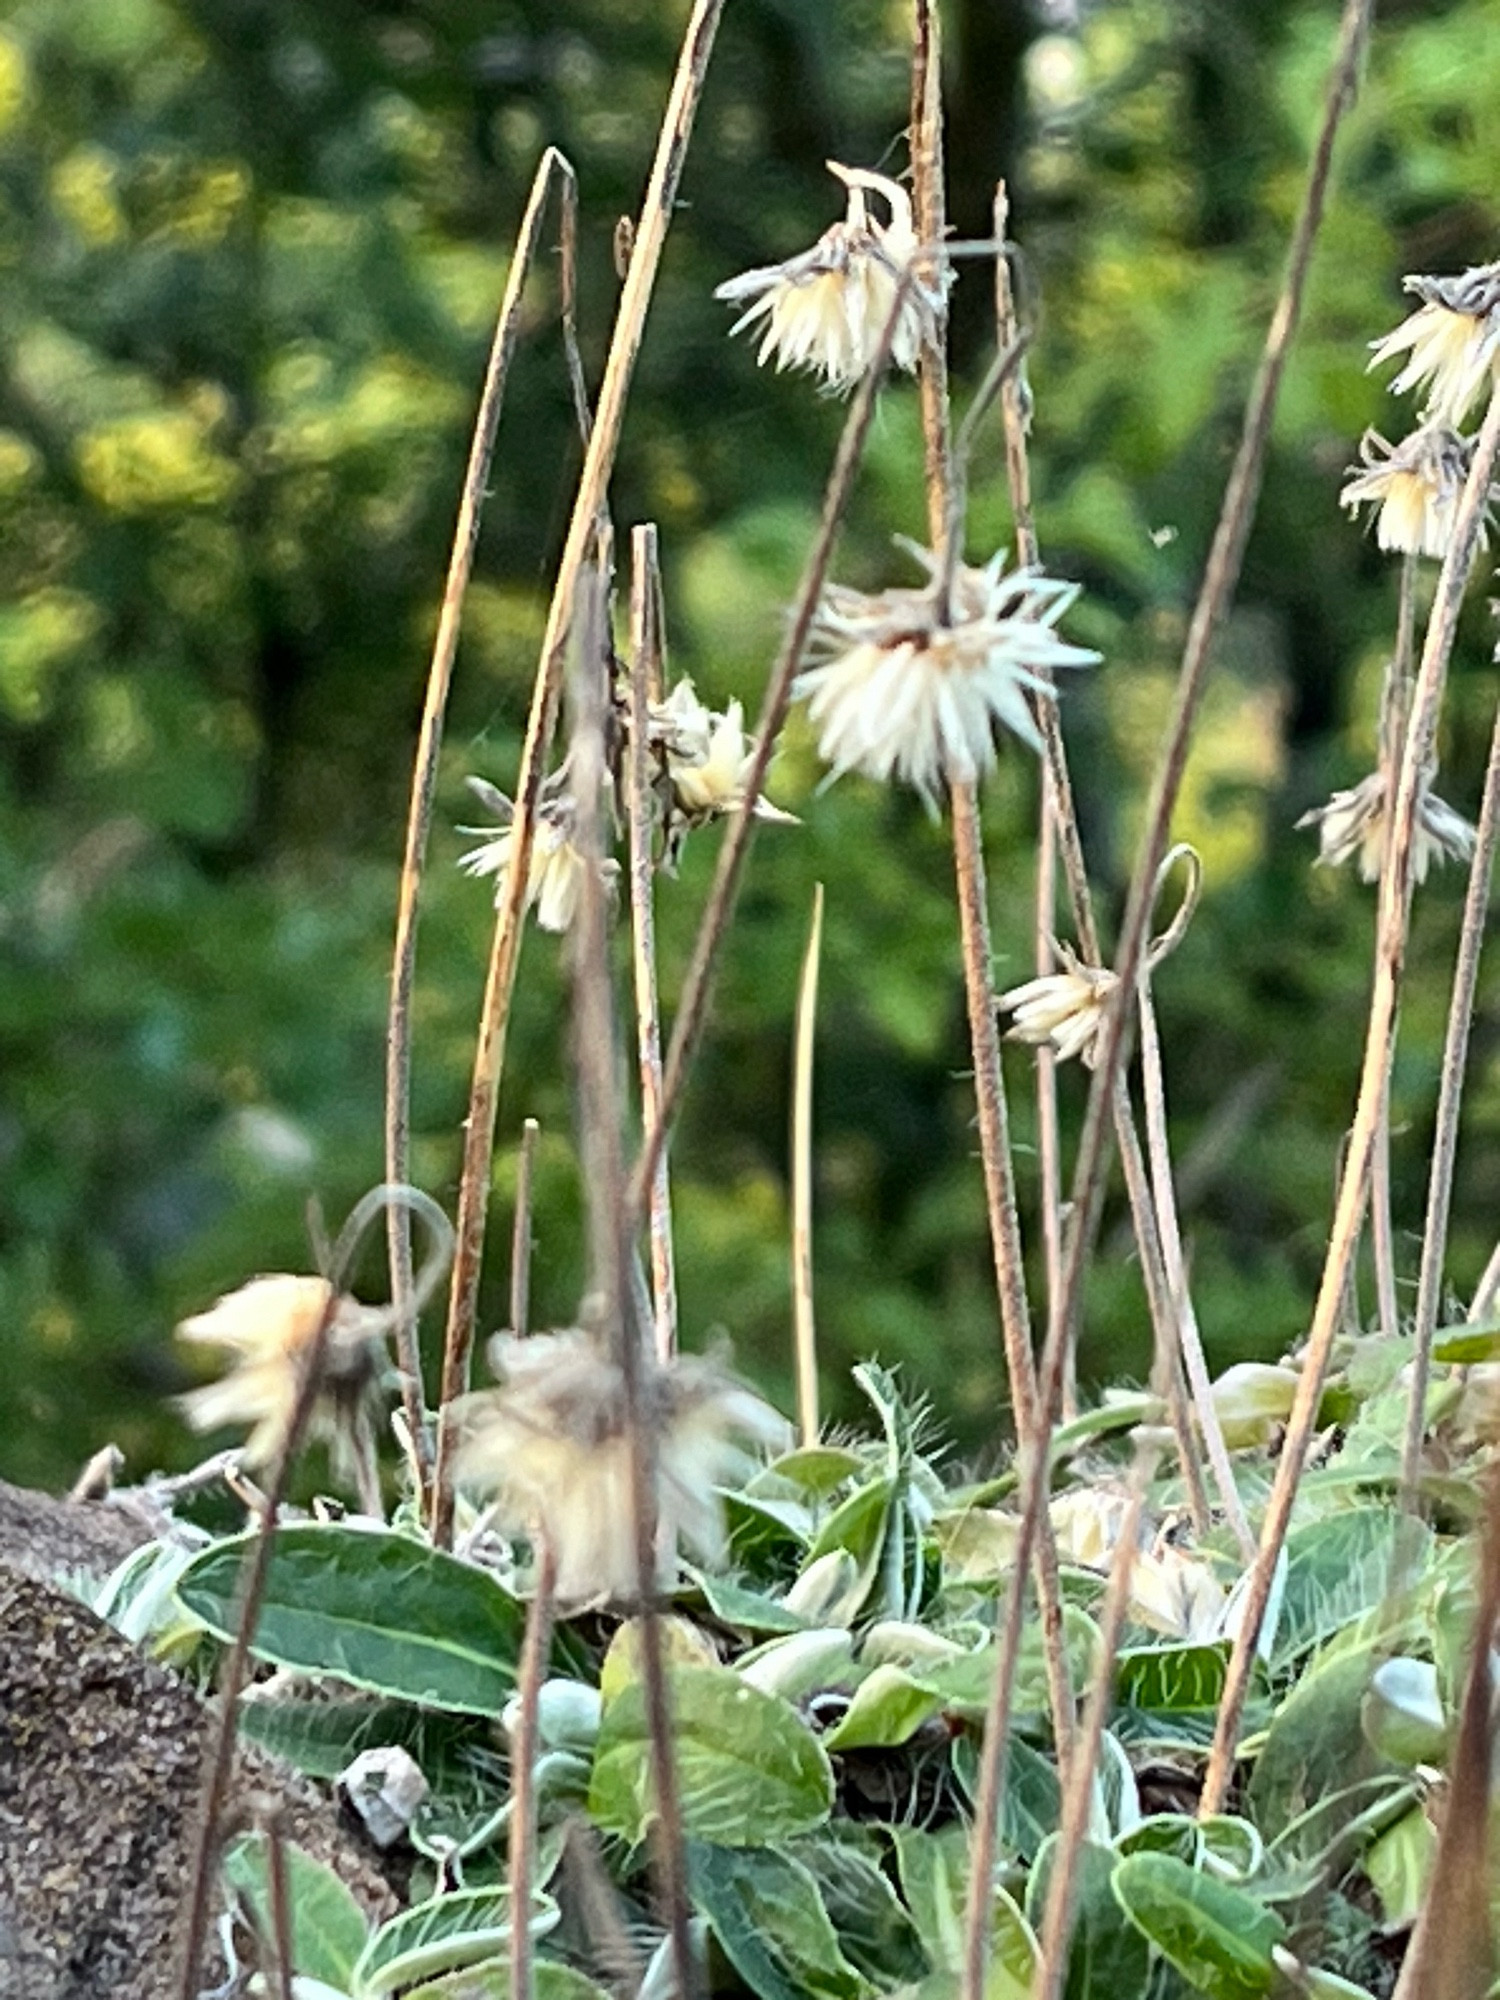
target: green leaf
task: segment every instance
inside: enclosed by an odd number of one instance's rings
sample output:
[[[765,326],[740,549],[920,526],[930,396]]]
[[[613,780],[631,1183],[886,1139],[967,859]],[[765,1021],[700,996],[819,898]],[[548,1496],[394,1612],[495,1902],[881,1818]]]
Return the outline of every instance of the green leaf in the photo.
[[[1117,1856],[1109,1849],[1086,1841],[1079,1850],[1075,1878],[1075,1919],[1068,1955],[1064,2000],[1118,2000],[1146,1992],[1151,1948],[1138,1928],[1128,1920],[1111,1887]],[[1026,1886],[1026,1914],[1034,1929],[1041,1931],[1052,1879],[1058,1836],[1053,1834],[1042,1846]]]
[[[753,1499],[763,1492],[775,1492],[780,1481],[788,1483],[816,1499],[822,1499],[847,1480],[858,1476],[866,1461],[853,1449],[826,1444],[796,1448],[778,1457],[748,1482],[745,1490]]]
[[[1167,1854],[1136,1853],[1117,1861],[1112,1876],[1112,1891],[1129,1919],[1190,1984],[1215,2000],[1254,2000],[1270,1991],[1278,1976],[1270,1950],[1286,1932],[1280,1918],[1244,1891],[1218,1882]]]
[[[441,1895],[410,1908],[386,1923],[370,1939],[353,1972],[355,2000],[374,2000],[455,1967],[469,1966],[487,1960],[508,1943],[511,1932],[511,1899],[508,1889],[472,1889]],[[536,1894],[532,1900],[531,1932],[536,1937],[555,1927],[560,1913],[550,1897]]]
[[[1387,1507],[1365,1505],[1325,1515],[1296,1528],[1287,1538],[1287,1567],[1280,1621],[1270,1659],[1277,1672],[1383,1602],[1389,1589],[1397,1531],[1412,1536],[1413,1574],[1419,1573],[1432,1542],[1430,1531],[1409,1519],[1402,1529],[1400,1516]]]
[[[758,2000],[863,2000],[871,1989],[843,1954],[814,1877],[806,1867],[772,1847],[732,1849],[694,1841],[689,1848],[689,1872],[694,1903],[706,1917],[727,1959]]]
[[[239,1719],[240,1732],[311,1777],[335,1780],[363,1750],[391,1746],[404,1747],[418,1764],[434,1793],[471,1796],[491,1790],[505,1778],[505,1766],[482,1719],[421,1709],[406,1703],[363,1696],[344,1698],[262,1697],[252,1693],[242,1702]]]
[[[1425,1808],[1419,1805],[1410,1809],[1366,1848],[1362,1864],[1378,1897],[1388,1926],[1395,1928],[1414,1922],[1422,1906],[1430,1882],[1439,1836]]]
[[[999,1820],[999,1837],[1002,1848],[1029,1865],[1047,1836],[1057,1828],[1061,1810],[1061,1794],[1057,1771],[1048,1758],[1014,1735],[1008,1744]],[[979,1752],[974,1740],[963,1736],[954,1742],[952,1754],[955,1775],[972,1804],[977,1780]]]
[[[811,1830],[827,1818],[833,1798],[832,1771],[822,1745],[787,1702],[758,1690],[728,1668],[687,1667],[669,1672],[668,1691],[684,1826],[689,1834],[725,1847],[759,1846]],[[631,1683],[606,1708],[596,1749],[589,1795],[589,1812],[600,1828],[638,1844],[654,1815],[649,1737],[643,1689]]]
[[[891,1828],[902,1891],[925,1950],[937,1971],[917,1989],[923,2000],[957,2000],[957,1977],[962,1959],[968,1876],[968,1829],[954,1825],[937,1831],[903,1827]],[[986,1978],[986,2000],[1028,2000],[1037,1956],[1036,1940],[1021,1910],[1005,1889],[997,1885],[992,1908],[990,1960]]]
[[[1500,1359],[1500,1325],[1492,1324],[1478,1327],[1461,1324],[1454,1327],[1439,1329],[1434,1336],[1432,1358],[1434,1362],[1452,1365],[1471,1365]]]
[[[1174,1713],[1216,1711],[1226,1679],[1229,1646],[1227,1642],[1124,1649],[1116,1657],[1116,1701],[1139,1710]]]
[[[1338,1640],[1317,1657],[1277,1712],[1259,1754],[1249,1788],[1256,1823],[1270,1839],[1323,1795],[1380,1769],[1380,1761],[1363,1736],[1362,1703],[1373,1672],[1388,1644],[1378,1633],[1353,1647]]]
[[[723,1577],[688,1568],[686,1572],[696,1593],[700,1595],[712,1616],[737,1631],[753,1635],[790,1634],[806,1630],[807,1620],[778,1600]]]
[[[900,1902],[876,1858],[878,1835],[869,1836],[873,1853],[855,1839],[861,1829],[845,1826],[833,1832],[799,1839],[786,1851],[812,1873],[844,1954],[852,1965],[883,1992],[925,1976],[932,1967],[912,1919]]]
[[[301,1525],[277,1530],[253,1651],[277,1664],[338,1678],[356,1687],[436,1708],[486,1715],[497,1714],[513,1690],[525,1610],[491,1575],[444,1553],[397,1534],[338,1525]],[[252,1534],[218,1544],[197,1557],[177,1586],[183,1603],[221,1638],[233,1637],[243,1564],[255,1538]]]
[[[941,1706],[941,1697],[894,1665],[877,1666],[857,1688],[847,1711],[822,1741],[829,1754],[854,1749],[890,1748],[905,1744]]]
[[[349,1988],[357,1961],[366,1945],[369,1925],[357,1901],[335,1872],[293,1843],[283,1842],[290,1919],[293,1971],[337,1989]],[[226,1852],[223,1865],[226,1879],[248,1906],[254,1926],[264,1941],[274,1937],[270,1914],[269,1839],[262,1833],[252,1833],[237,1840]]]
[[[409,1991],[404,2000],[510,2000],[512,1989],[508,1959],[498,1959],[449,1973]],[[537,1958],[532,1965],[532,2000],[609,2000],[608,1993],[576,1969],[557,1961]]]

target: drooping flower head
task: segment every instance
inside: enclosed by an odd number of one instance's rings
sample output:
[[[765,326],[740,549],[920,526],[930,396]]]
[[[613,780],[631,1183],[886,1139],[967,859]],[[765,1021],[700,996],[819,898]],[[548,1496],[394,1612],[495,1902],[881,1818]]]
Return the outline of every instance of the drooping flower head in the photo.
[[[829,170],[849,188],[846,216],[827,231],[812,248],[777,265],[753,269],[718,286],[715,297],[746,307],[730,333],[765,322],[757,362],[775,357],[777,369],[807,369],[822,376],[831,391],[845,391],[869,370],[896,300],[897,289],[918,248],[909,194],[897,183],[882,175],[829,162]],[[891,363],[909,372],[915,370],[924,341],[933,337],[943,296],[915,278],[908,287],[892,338]],[[866,193],[879,195],[890,213],[884,224],[870,211]]]
[[[1050,1044],[1060,1061],[1079,1055],[1089,1069],[1096,1065],[1107,1003],[1119,980],[1112,969],[1085,964],[1066,944],[1059,942],[1054,946],[1064,969],[1026,981],[999,996],[999,1006],[1014,1013],[1009,1038],[1035,1045]]]
[[[666,843],[668,856],[674,858],[684,834],[743,808],[746,786],[759,745],[744,730],[742,702],[734,698],[723,712],[710,710],[698,697],[690,678],[679,679],[665,701],[650,708],[650,738],[662,754],[666,780]],[[755,800],[754,817],[784,824],[797,824],[795,817],[774,806],[762,795]]]
[[[528,876],[527,908],[535,906],[539,927],[555,934],[569,930],[576,915],[585,878],[585,859],[575,842],[576,802],[566,790],[554,789],[543,794],[537,816]],[[514,806],[509,798],[485,780],[470,776],[468,784],[499,822],[495,828],[463,827],[459,831],[484,836],[481,844],[461,857],[459,864],[471,876],[495,875],[497,907],[504,896],[512,851]],[[612,882],[617,874],[617,863],[607,859],[600,864],[606,880]]]
[[[1371,367],[1405,354],[1410,357],[1389,386],[1394,393],[1426,385],[1429,392],[1423,415],[1428,420],[1458,428],[1475,402],[1493,383],[1500,358],[1500,264],[1476,266],[1455,277],[1406,276],[1403,287],[1424,302],[1395,329],[1373,345]]]
[[[324,1278],[277,1274],[254,1278],[204,1312],[185,1319],[176,1330],[181,1340],[223,1350],[233,1364],[222,1378],[183,1394],[178,1403],[193,1429],[202,1432],[230,1425],[250,1426],[243,1462],[251,1469],[273,1462],[284,1447],[306,1366],[320,1327],[329,1314],[321,1361],[319,1397],[313,1408],[312,1429],[341,1445],[350,1439],[356,1419],[378,1395],[378,1383],[387,1363],[385,1337],[390,1315],[345,1295],[336,1299]]]
[[[622,1370],[588,1331],[570,1329],[530,1337],[496,1336],[488,1352],[503,1386],[468,1398],[458,1468],[459,1480],[494,1500],[500,1525],[509,1532],[544,1536],[555,1560],[557,1602],[574,1606],[633,1599],[638,1584],[627,1408]],[[718,1488],[747,1463],[747,1445],[784,1445],[789,1427],[766,1403],[710,1359],[680,1356],[664,1366],[641,1355],[643,1419],[655,1429],[657,1500],[664,1564],[670,1564],[680,1537],[708,1561],[720,1558],[724,1533]]]
[[[1298,829],[1317,825],[1320,841],[1319,864],[1339,867],[1357,855],[1361,879],[1369,884],[1379,880],[1384,863],[1389,815],[1389,788],[1385,774],[1377,769],[1350,790],[1336,791],[1325,805],[1308,811],[1296,823]],[[1418,797],[1412,860],[1415,882],[1424,883],[1432,861],[1465,860],[1472,854],[1476,836],[1475,828],[1425,785]]]
[[[1472,458],[1472,443],[1443,424],[1428,424],[1393,447],[1377,430],[1367,430],[1360,442],[1361,466],[1349,468],[1349,480],[1339,497],[1341,506],[1354,514],[1362,503],[1377,506],[1376,537],[1378,548],[1441,560],[1446,555]]]
[[[896,777],[914,786],[933,810],[946,781],[977,781],[995,762],[995,724],[1001,724],[1035,750],[1041,743],[1026,697],[1053,698],[1044,676],[1058,669],[1095,664],[1100,655],[1061,640],[1054,627],[1078,595],[1077,586],[1046,577],[1035,569],[1006,573],[1003,551],[982,568],[960,565],[946,591],[940,558],[904,542],[928,574],[928,584],[918,589],[896,588],[870,595],[836,585],[827,587],[812,628],[808,651],[816,662],[799,676],[794,688],[819,732],[819,748],[834,777],[856,770],[884,782]]]

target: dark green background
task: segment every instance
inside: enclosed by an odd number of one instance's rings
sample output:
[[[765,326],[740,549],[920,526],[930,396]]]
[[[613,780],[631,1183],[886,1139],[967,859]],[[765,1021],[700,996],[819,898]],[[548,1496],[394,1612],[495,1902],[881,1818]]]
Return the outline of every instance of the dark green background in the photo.
[[[171,1324],[256,1270],[308,1268],[304,1199],[316,1189],[334,1220],[379,1175],[383,1015],[410,754],[473,403],[513,227],[542,144],[564,147],[582,182],[582,338],[595,384],[613,303],[612,229],[638,203],[685,8],[680,0],[489,0],[384,8],[350,0],[12,0],[0,20],[0,954],[0,1473],[57,1482],[109,1437],[139,1472],[195,1449],[163,1398],[184,1383]],[[1312,867],[1297,813],[1367,770],[1396,577],[1335,501],[1362,426],[1407,423],[1363,361],[1401,309],[1399,275],[1493,257],[1500,164],[1500,9],[1467,0],[1383,7],[1282,406],[1237,610],[1219,654],[1176,831],[1203,848],[1206,897],[1159,994],[1200,1315],[1215,1358],[1278,1352],[1299,1334],[1322,1255],[1336,1142],[1352,1103],[1368,980],[1372,893]],[[1086,590],[1068,629],[1107,655],[1064,699],[1089,856],[1106,916],[1115,916],[1177,655],[1318,118],[1336,10],[1272,0],[1120,0],[1075,9],[954,0],[947,12],[953,222],[982,235],[995,176],[1008,174],[1037,316],[1035,463],[1044,551]],[[788,1380],[786,1133],[791,1009],[812,883],[827,883],[828,931],[818,1053],[818,1310],[830,1382],[861,1352],[903,1362],[968,1449],[982,1456],[1005,1431],[945,839],[911,798],[849,782],[824,795],[802,721],[789,727],[772,791],[806,823],[761,834],[675,1159],[685,1339],[729,1331],[743,1365],[781,1395]],[[674,666],[755,710],[842,415],[803,381],[758,372],[711,291],[727,275],[806,246],[841,208],[823,160],[904,166],[907,7],[866,0],[730,0],[639,367],[613,498],[616,524],[661,523]],[[548,257],[510,393],[457,674],[418,966],[415,1173],[450,1207],[490,915],[487,891],[457,875],[468,771],[512,782],[536,638],[577,464]],[[536,1309],[564,1319],[576,1303],[580,1226],[555,940],[528,936],[501,1119],[495,1242],[506,1241],[519,1121],[541,1118]],[[1398,1223],[1409,1277],[1461,883],[1450,870],[1421,893],[1396,1089]],[[837,568],[851,582],[897,579],[889,535],[923,525],[914,391],[887,391]],[[1487,968],[1474,1041],[1450,1268],[1471,1284],[1500,1225],[1495,980]],[[1007,984],[1027,968],[1035,768],[1011,750],[986,797],[997,971]],[[1445,719],[1443,792],[1473,815],[1493,699],[1483,590],[1474,590]],[[1146,1337],[1138,1276],[1113,1211],[1088,1304],[1085,1363],[1094,1376],[1140,1370]],[[703,834],[661,899],[663,985],[672,1002],[719,836]],[[990,343],[988,271],[966,266],[954,299],[957,382],[976,381]],[[1010,533],[994,430],[975,462],[969,548],[982,559]],[[1029,1174],[1029,1058],[1008,1058],[1023,1178]],[[500,1264],[487,1278],[487,1325],[504,1314]]]

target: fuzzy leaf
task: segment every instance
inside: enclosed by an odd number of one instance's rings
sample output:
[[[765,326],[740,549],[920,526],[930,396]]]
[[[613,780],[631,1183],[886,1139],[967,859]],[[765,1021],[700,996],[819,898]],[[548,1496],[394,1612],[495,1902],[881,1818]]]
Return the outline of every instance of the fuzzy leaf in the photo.
[[[353,1972],[355,2000],[379,2000],[397,1990],[452,1969],[485,1962],[507,1945],[511,1932],[511,1899],[508,1889],[458,1890],[415,1905],[384,1924],[370,1940]],[[555,1927],[559,1913],[550,1896],[536,1895],[532,1901],[531,1931],[536,1937]]]
[[[863,1680],[855,1692],[847,1711],[824,1739],[824,1748],[831,1753],[854,1749],[891,1748],[905,1744],[941,1706],[941,1697],[893,1665],[879,1665]]]
[[[289,1905],[293,1971],[337,1989],[347,1989],[367,1940],[369,1926],[355,1898],[334,1871],[291,1842],[283,1843]],[[264,1940],[272,1939],[268,1838],[255,1832],[236,1841],[225,1853],[223,1866],[226,1879],[247,1904],[256,1930]]]
[[[1190,1984],[1215,2000],[1257,2000],[1272,1989],[1278,1975],[1270,1951],[1285,1933],[1282,1920],[1246,1892],[1220,1883],[1166,1854],[1131,1854],[1114,1865],[1112,1891],[1129,1919]]]
[[[1174,1713],[1216,1711],[1225,1682],[1229,1649],[1228,1641],[1210,1644],[1172,1645],[1121,1650],[1116,1659],[1116,1700],[1141,1711]]]
[[[431,1707],[485,1715],[497,1714],[512,1691],[525,1620],[523,1607],[487,1573],[403,1535],[338,1525],[309,1524],[278,1529],[253,1649],[257,1656],[285,1666],[336,1677],[353,1686]],[[232,1638],[243,1566],[255,1537],[242,1536],[215,1545],[196,1558],[177,1586],[180,1599],[213,1633]]]
[[[863,2000],[871,1989],[844,1956],[813,1876],[805,1866],[770,1847],[732,1849],[694,1842],[688,1851],[693,1902],[704,1913],[727,1959],[758,2000]]]

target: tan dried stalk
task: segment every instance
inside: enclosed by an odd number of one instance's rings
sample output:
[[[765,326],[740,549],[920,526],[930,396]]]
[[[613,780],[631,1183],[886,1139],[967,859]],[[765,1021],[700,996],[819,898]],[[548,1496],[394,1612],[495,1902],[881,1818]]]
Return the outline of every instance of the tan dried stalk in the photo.
[[[1286,356],[1297,321],[1326,200],[1336,134],[1355,91],[1373,0],[1346,0],[1324,115],[1282,287],[1248,403],[1240,443],[1185,645],[1175,707],[1148,817],[1148,835],[1137,863],[1115,966],[1119,983],[1106,1017],[1099,1063],[1093,1077],[1073,1182],[1073,1205],[1066,1234],[1062,1290],[1050,1316],[1041,1372],[1040,1415],[1044,1430],[1054,1422],[1103,1194],[1106,1140],[1131,1012],[1130,1004],[1145,947],[1158,870],[1185,764],[1187,745],[1205,680],[1210,647],[1238,578]],[[994,1821],[1010,1726],[1015,1667],[1023,1626],[1025,1572],[1045,1517],[1050,1465],[1045,1450],[1022,1450],[1020,1516],[1012,1577],[1002,1610],[999,1655],[982,1744],[961,1988],[962,2000],[983,2000],[989,1922],[988,1899],[976,1887],[981,1865],[993,1866]]]
[[[568,160],[549,146],[538,165],[516,241],[498,314],[472,437],[429,669],[414,770],[398,900],[386,1051],[385,1170],[389,1183],[406,1183],[410,1169],[411,1012],[421,885],[430,832],[447,702],[506,385],[520,335],[524,289],[537,255],[547,205],[554,183],[561,192],[564,257],[564,311],[571,312],[572,245],[576,221],[576,177]],[[391,1208],[387,1217],[392,1302],[396,1310],[395,1338],[410,1449],[421,1480],[416,1502],[425,1515],[428,1507],[431,1460],[415,1318],[411,1308],[413,1277],[410,1217],[404,1209]]]
[[[268,1815],[264,1828],[267,1857],[268,1898],[275,1980],[275,2000],[294,2000],[293,1976],[294,1958],[293,1933],[282,1813],[276,1811]]]
[[[1019,1439],[1037,1433],[1037,1402],[1029,1311],[999,1039],[977,785],[949,778],[949,792],[962,956],[988,1219],[1013,1415]],[[956,455],[951,440],[945,313],[941,313],[935,337],[923,345],[919,373],[929,537],[951,580],[961,556],[963,529],[963,467],[969,435],[991,396],[1014,382],[1023,351],[1019,339],[1003,344],[975,399]],[[919,236],[929,245],[942,246],[947,235],[943,164],[940,19],[936,0],[914,0],[911,123],[913,198]],[[1075,1714],[1055,1549],[1048,1525],[1037,1551],[1035,1568],[1054,1741],[1060,1765],[1069,1757]],[[935,260],[924,274],[936,297],[944,294]]]
[[[531,1908],[537,1824],[536,1767],[539,1738],[539,1698],[547,1669],[553,1624],[556,1559],[550,1544],[542,1537],[536,1544],[536,1578],[528,1612],[517,1683],[518,1718],[511,1740],[511,1805],[508,1852],[511,1922],[508,1958],[511,2000],[531,2000],[533,1986]]]
[[[658,622],[661,588],[655,524],[641,524],[632,529],[629,713],[627,776],[630,899],[638,1061],[643,1129],[650,1129],[661,1117],[662,1067],[654,917],[653,797],[648,704],[661,698],[662,640]],[[656,1349],[659,1359],[668,1360],[677,1346],[677,1310],[668,1150],[663,1146],[652,1178],[647,1215]]]
[[[1240,1724],[1262,1623],[1313,1430],[1344,1291],[1362,1223],[1376,1131],[1392,1065],[1409,922],[1416,811],[1426,781],[1462,598],[1483,531],[1488,488],[1500,449],[1500,390],[1498,386],[1488,407],[1438,583],[1414,691],[1399,782],[1390,819],[1380,890],[1375,976],[1360,1085],[1325,1265],[1301,1368],[1301,1376],[1265,1514],[1256,1562],[1251,1570],[1244,1613],[1229,1664],[1200,1810],[1206,1815],[1220,1811],[1229,1786]]]
[[[435,1545],[451,1544],[453,1513],[452,1462],[456,1441],[452,1407],[468,1385],[486,1222],[496,1109],[530,873],[538,804],[554,730],[564,647],[574,616],[575,598],[606,499],[636,358],[724,0],[696,0],[686,30],[623,285],[599,398],[544,630],[517,785],[509,864],[497,912],[478,1035],[461,1174],[455,1259],[445,1339],[432,1524]]]
[[[1471,862],[1444,1045],[1412,1345],[1408,1412],[1403,1444],[1399,1502],[1402,1512],[1415,1513],[1418,1507],[1426,1396],[1440,1299],[1467,1053],[1500,818],[1500,711],[1496,709],[1474,850]]]
[[[818,1373],[812,1259],[813,1136],[813,1070],[819,970],[824,906],[824,886],[817,882],[799,986],[795,1033],[792,1146],[791,1151],[793,1228],[792,1245],[793,1308],[799,1438],[804,1447],[816,1445],[820,1430]]]

